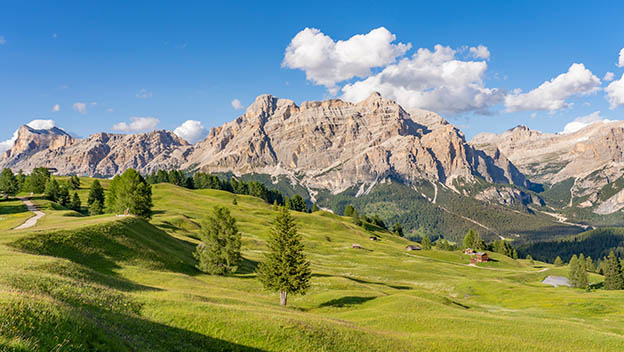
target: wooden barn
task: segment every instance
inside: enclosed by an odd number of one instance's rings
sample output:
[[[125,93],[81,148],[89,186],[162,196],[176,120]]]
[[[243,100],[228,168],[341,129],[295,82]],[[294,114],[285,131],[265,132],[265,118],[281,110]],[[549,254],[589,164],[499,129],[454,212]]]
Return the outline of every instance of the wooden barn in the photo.
[[[471,264],[487,262],[489,259],[488,254],[484,252],[478,252],[473,255],[470,260]]]
[[[374,241],[378,241],[379,239],[379,238],[375,236],[371,236],[370,235],[369,240]]]
[[[406,250],[409,251],[417,250],[421,250],[421,247],[416,245],[408,245],[407,247],[406,245]]]
[[[352,248],[355,249],[362,249],[362,247],[358,244],[352,244]]]

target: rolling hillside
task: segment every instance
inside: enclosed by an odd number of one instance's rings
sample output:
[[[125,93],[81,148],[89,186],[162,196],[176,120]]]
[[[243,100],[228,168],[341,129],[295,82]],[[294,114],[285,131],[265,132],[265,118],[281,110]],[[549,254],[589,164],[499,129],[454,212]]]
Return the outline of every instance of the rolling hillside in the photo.
[[[11,230],[17,217],[29,217],[16,202],[0,202],[2,212],[14,213],[0,223],[0,349],[17,351],[60,350],[117,350],[194,351],[214,350],[285,351],[409,351],[428,350],[451,351],[481,350],[550,351],[619,351],[624,344],[624,297],[620,291],[585,291],[547,286],[540,283],[547,275],[565,275],[567,269],[536,262],[535,266],[492,253],[496,261],[473,267],[462,253],[435,250],[412,252],[403,250],[409,241],[385,232],[374,232],[382,241],[368,241],[369,233],[345,218],[325,212],[295,215],[313,271],[312,288],[306,296],[293,296],[288,307],[280,307],[277,295],[264,291],[255,276],[255,269],[264,252],[267,228],[276,212],[260,199],[212,190],[189,190],[166,184],[154,185],[154,218],[149,222],[135,218],[110,215],[87,217],[37,199],[37,203],[47,214],[35,227],[25,230]],[[200,221],[215,204],[229,207],[242,233],[244,263],[237,274],[226,277],[204,275],[195,269],[192,255]],[[90,179],[84,179],[80,195],[85,203]],[[602,276],[590,275],[591,283],[602,282]],[[353,242],[363,245],[363,250],[350,249]]]

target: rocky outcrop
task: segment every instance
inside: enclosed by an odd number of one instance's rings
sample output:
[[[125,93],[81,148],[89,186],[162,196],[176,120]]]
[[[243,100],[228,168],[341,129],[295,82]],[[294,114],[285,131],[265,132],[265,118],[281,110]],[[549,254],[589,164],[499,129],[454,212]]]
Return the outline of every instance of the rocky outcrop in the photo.
[[[61,175],[71,175],[108,176],[117,174],[129,168],[133,168],[145,173],[161,168],[166,169],[177,168],[181,166],[191,148],[188,143],[171,132],[165,131],[155,131],[148,133],[127,135],[121,134],[99,133],[84,139],[74,139],[58,128],[53,128],[49,130],[35,130],[27,126],[22,126],[18,132],[18,137],[12,148],[5,153],[0,161],[0,168],[9,167],[15,170],[21,169],[28,172],[37,167],[45,167],[56,168]]]
[[[435,113],[419,110],[410,114],[395,102],[381,97],[377,92],[357,104],[337,100],[305,102],[298,106],[292,101],[267,95],[259,96],[243,115],[231,122],[211,130],[207,138],[196,145],[186,164],[189,168],[195,166],[206,172],[233,172],[237,174],[258,173],[289,176],[308,187],[324,189],[337,193],[357,184],[374,184],[390,176],[408,182],[424,179],[452,186],[452,181],[458,177],[468,180],[480,177],[492,182],[524,184],[524,178],[505,157],[493,158],[467,144],[462,132]]]

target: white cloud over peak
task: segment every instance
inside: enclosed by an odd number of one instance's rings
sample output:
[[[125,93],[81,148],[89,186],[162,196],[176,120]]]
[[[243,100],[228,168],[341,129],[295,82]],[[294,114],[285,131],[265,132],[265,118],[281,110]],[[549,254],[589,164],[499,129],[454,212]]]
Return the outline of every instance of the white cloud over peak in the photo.
[[[200,121],[192,120],[188,120],[174,130],[174,133],[178,136],[193,144],[201,140],[206,136],[208,132]]]
[[[49,129],[55,126],[55,120],[49,120],[35,119],[26,124],[28,126],[34,129]],[[11,148],[18,137],[18,130],[16,130],[11,138],[7,140],[0,142],[0,153],[3,153]]]
[[[54,112],[56,112],[60,111],[60,106],[59,104],[55,104],[52,108],[53,113]]]
[[[607,123],[613,121],[603,118],[600,114],[600,110],[593,113],[585,116],[576,118],[575,120],[565,125],[565,126],[561,134],[565,134],[572,133],[576,132],[596,122],[600,122]]]
[[[136,95],[137,98],[142,99],[147,99],[152,97],[152,93],[148,91],[145,89],[141,89]]]
[[[323,85],[334,94],[338,91],[337,83],[356,77],[365,77],[371,74],[371,68],[380,67],[393,63],[399,57],[403,55],[411,48],[411,44],[393,43],[397,37],[382,26],[365,34],[355,35],[348,39],[335,41],[316,28],[306,28],[295,35],[286,49],[282,66],[294,69],[302,69],[306,74],[306,78],[318,85]]]
[[[573,104],[567,101],[570,97],[577,95],[585,95],[590,94],[599,90],[600,83],[600,79],[596,76],[582,64],[575,63],[570,66],[568,72],[563,73],[552,79],[543,83],[538,87],[527,93],[523,93],[516,91],[510,94],[505,97],[505,105],[508,112],[527,111],[534,111],[541,110],[553,112],[565,108],[569,107]]]
[[[613,80],[615,76],[613,72],[608,72],[604,75],[603,79],[605,82],[609,82]]]
[[[232,107],[237,110],[240,110],[244,108],[242,104],[239,99],[233,99],[231,103]]]
[[[624,105],[624,74],[622,74],[621,78],[612,82],[604,89],[608,97],[606,97],[610,104],[610,109],[614,109],[621,105]]]
[[[486,88],[484,78],[488,66],[485,61],[462,61],[456,57],[456,50],[446,46],[436,45],[433,52],[425,48],[421,48],[409,58],[405,58],[394,64],[388,65],[379,73],[357,82],[345,85],[342,89],[344,99],[353,102],[361,101],[376,90],[385,97],[394,99],[405,108],[418,108],[451,114],[475,111],[486,113],[490,107],[502,101],[503,97],[501,92],[495,88]],[[483,49],[480,54],[484,54]]]
[[[73,109],[78,112],[84,114],[87,112],[87,108],[85,103],[81,102],[77,102],[72,105],[72,107]]]
[[[470,47],[469,49],[469,53],[470,53],[472,57],[479,59],[486,59],[486,60],[490,58],[490,53],[489,49],[485,46],[481,45],[476,46],[478,47]]]
[[[113,130],[128,132],[147,131],[155,129],[160,122],[160,120],[156,118],[152,117],[131,117],[129,124],[125,122],[121,122],[114,125],[112,127]]]
[[[617,66],[622,68],[623,66],[624,68],[624,48],[622,48],[619,53],[619,56]]]

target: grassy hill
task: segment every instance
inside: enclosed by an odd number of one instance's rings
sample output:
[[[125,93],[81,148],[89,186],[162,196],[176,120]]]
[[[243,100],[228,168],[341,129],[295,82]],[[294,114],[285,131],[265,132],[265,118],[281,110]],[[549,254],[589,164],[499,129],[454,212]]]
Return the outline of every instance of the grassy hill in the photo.
[[[110,215],[86,217],[40,199],[35,202],[48,214],[32,229],[10,231],[13,219],[0,220],[0,305],[0,350],[29,351],[62,350],[107,350],[202,351],[206,350],[295,351],[413,351],[424,350],[457,351],[475,350],[554,351],[620,350],[624,343],[624,294],[616,291],[586,291],[545,286],[539,282],[548,275],[565,275],[566,269],[537,262],[534,267],[525,261],[492,254],[496,261],[469,267],[469,258],[459,252],[431,251],[405,252],[408,241],[386,232],[374,232],[382,241],[368,241],[369,232],[352,224],[349,219],[324,212],[310,214],[294,213],[313,269],[312,287],[307,295],[291,297],[288,307],[280,307],[277,294],[263,291],[254,271],[266,248],[267,228],[276,212],[260,199],[211,190],[189,190],[166,184],[154,185],[155,217],[149,222],[135,218]],[[205,275],[195,269],[192,255],[201,219],[216,204],[229,208],[242,231],[244,264],[235,275],[224,277]],[[80,195],[85,203],[89,180],[84,179]],[[14,208],[6,211],[27,218],[30,214]],[[13,201],[0,203],[0,208],[20,206]],[[590,275],[591,283],[602,282],[602,276]],[[359,243],[365,250],[351,249],[352,243]]]

